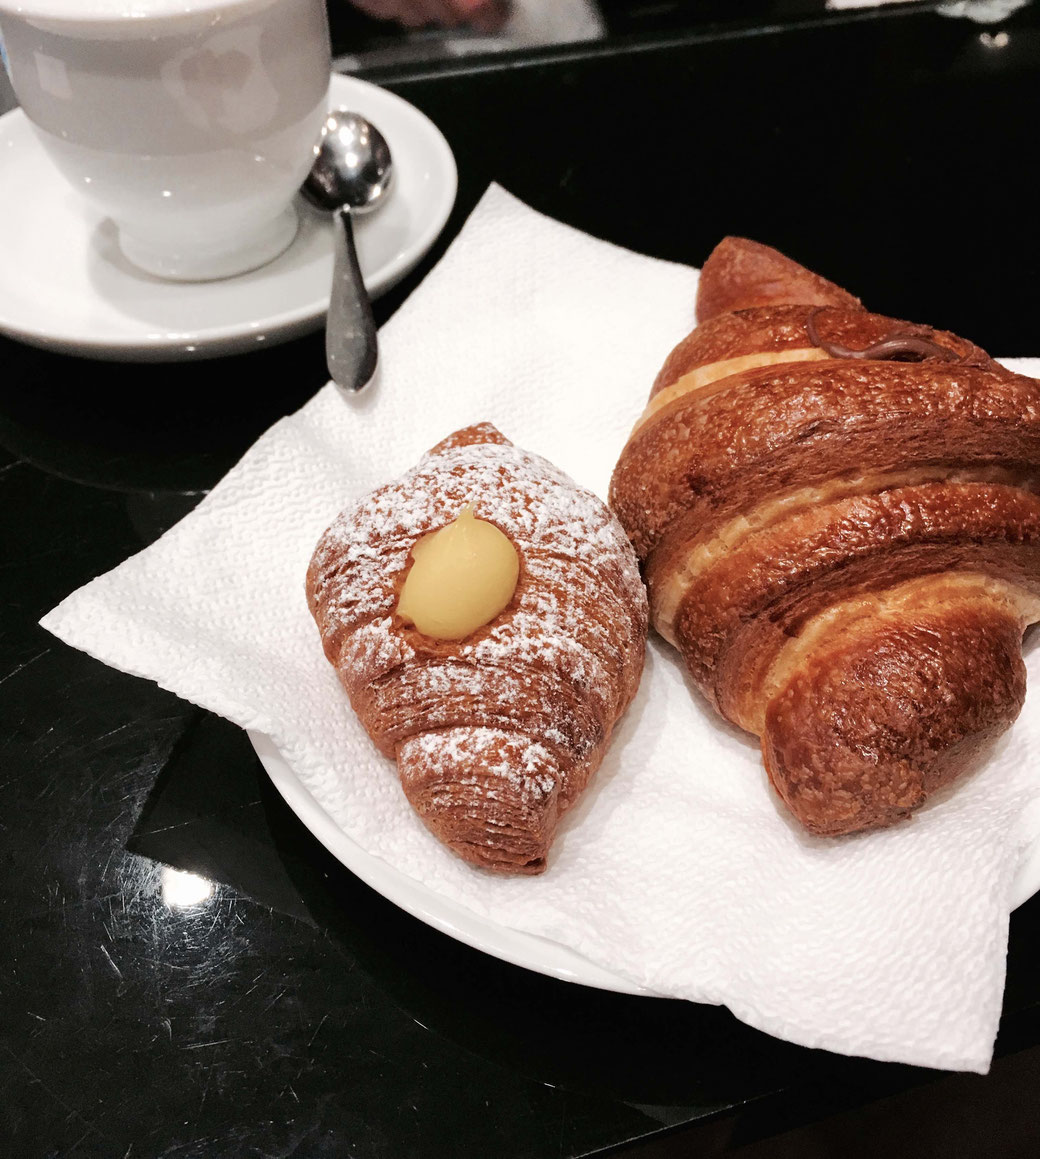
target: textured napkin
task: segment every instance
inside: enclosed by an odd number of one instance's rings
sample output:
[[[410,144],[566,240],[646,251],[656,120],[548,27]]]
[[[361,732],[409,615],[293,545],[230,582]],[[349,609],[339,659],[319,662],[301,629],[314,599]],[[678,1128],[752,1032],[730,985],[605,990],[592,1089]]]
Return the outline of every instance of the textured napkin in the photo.
[[[727,1006],[742,1020],[782,1038],[835,1051],[955,1069],[987,1069],[1001,1005],[1010,895],[1021,852],[1040,830],[1039,673],[1030,674],[1033,698],[983,770],[894,830],[839,840],[813,839],[786,818],[767,784],[755,742],[717,720],[688,686],[672,652],[653,642],[641,687],[595,780],[564,823],[543,877],[502,880],[467,866],[437,844],[405,804],[393,766],[372,750],[323,655],[304,600],[304,575],[312,549],[325,526],[354,497],[410,467],[419,455],[456,427],[485,419],[604,496],[610,471],[665,353],[691,327],[697,271],[627,252],[543,217],[492,186],[444,258],[381,332],[381,380],[352,400],[329,385],[301,410],[268,431],[195,511],[149,548],[70,596],[42,622],[52,633],[119,668],[138,674],[272,739],[321,805],[362,848],[491,921],[556,940],[653,992]]]

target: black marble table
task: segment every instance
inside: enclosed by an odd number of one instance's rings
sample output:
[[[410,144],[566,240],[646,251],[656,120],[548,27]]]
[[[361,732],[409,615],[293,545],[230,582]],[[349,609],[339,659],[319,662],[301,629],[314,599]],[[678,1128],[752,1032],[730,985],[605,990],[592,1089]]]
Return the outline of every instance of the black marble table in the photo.
[[[1040,1018],[1040,899],[1013,914],[1006,999],[993,1075],[953,1076],[805,1050],[748,1029],[723,1009],[617,995],[553,981],[484,956],[409,918],[352,876],[319,847],[273,791],[242,732],[143,681],[115,672],[49,638],[36,620],[67,593],[155,539],[192,507],[266,427],[307,400],[325,381],[320,334],[259,353],[193,365],[132,366],[59,357],[0,338],[0,1091],[0,1155],[152,1157],[567,1157],[601,1154],[872,1154],[912,1138],[914,1155],[1032,1155]],[[751,234],[790,252],[884,311],[967,333],[998,355],[1040,354],[1035,315],[1040,233],[1029,160],[1037,123],[1040,23],[1033,5],[992,28],[916,7],[852,17],[814,15],[755,29],[733,24],[369,74],[425,110],[445,131],[460,164],[459,199],[445,235],[416,272],[377,305],[384,320],[424,277],[492,178],[538,209],[600,236],[650,254],[698,264],[723,233]],[[807,1124],[829,1122],[826,1146]]]

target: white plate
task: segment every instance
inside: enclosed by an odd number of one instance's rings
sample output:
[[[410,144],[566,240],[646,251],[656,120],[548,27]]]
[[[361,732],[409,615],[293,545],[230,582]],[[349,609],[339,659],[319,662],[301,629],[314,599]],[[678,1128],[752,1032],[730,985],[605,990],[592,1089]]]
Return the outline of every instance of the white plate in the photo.
[[[421,921],[459,941],[509,963],[565,981],[616,992],[653,997],[658,996],[601,967],[562,944],[491,922],[394,869],[382,859],[369,854],[344,833],[303,784],[270,738],[252,730],[247,734],[262,764],[281,796],[314,837],[353,873],[382,896]],[[1016,908],[1040,890],[1040,840],[1024,853],[1012,889],[1012,908]]]
[[[83,356],[126,361],[162,361],[229,354],[292,338],[319,328],[327,311],[332,272],[332,231],[329,217],[300,202],[301,227],[290,249],[260,269],[220,281],[187,284],[164,281],[136,270],[118,253],[113,223],[90,210],[65,183],[43,150],[22,110],[15,110],[0,118],[0,332],[34,345]],[[385,207],[356,223],[358,256],[369,292],[375,297],[408,273],[428,250],[443,228],[456,198],[457,178],[454,157],[442,134],[425,115],[397,96],[358,79],[333,74],[330,84],[329,106],[349,106],[373,120],[387,138],[395,161],[395,187]]]
[[[416,918],[455,939],[502,960],[555,978],[616,992],[652,996],[657,996],[602,968],[562,944],[493,923],[392,868],[387,862],[364,851],[359,845],[346,835],[306,788],[268,736],[252,730],[247,734],[264,768],[282,797],[315,838],[355,875],[388,900]]]

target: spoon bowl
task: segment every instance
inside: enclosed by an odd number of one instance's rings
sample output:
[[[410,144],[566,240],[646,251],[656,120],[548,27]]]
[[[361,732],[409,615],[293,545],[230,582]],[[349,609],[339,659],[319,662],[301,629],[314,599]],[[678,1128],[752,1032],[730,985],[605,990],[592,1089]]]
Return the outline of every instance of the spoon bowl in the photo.
[[[378,358],[376,330],[371,305],[360,270],[353,233],[352,215],[370,212],[384,201],[391,187],[393,174],[390,147],[378,129],[362,116],[347,109],[334,109],[326,117],[312,167],[303,187],[304,196],[319,208],[332,211],[336,236],[334,272],[326,330],[326,353],[330,376],[341,387],[355,392],[364,388],[374,375]]]
[[[359,114],[343,109],[329,111],[323,124],[321,140],[316,148],[316,158],[304,185],[304,193],[312,203],[321,208],[333,211],[345,206],[357,214],[373,210],[388,193],[393,177],[392,158],[388,144],[377,128]]]

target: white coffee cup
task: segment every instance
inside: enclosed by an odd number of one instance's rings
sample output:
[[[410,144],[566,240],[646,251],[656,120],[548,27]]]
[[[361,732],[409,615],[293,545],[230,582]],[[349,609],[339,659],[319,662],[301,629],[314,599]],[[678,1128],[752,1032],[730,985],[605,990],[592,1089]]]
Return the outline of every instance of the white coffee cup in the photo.
[[[179,281],[223,278],[264,264],[289,246],[298,226],[292,201],[311,163],[326,109],[330,69],[330,47],[324,0],[0,0],[0,27],[14,91],[45,148],[67,180],[118,227],[120,247],[129,260],[150,273]]]

